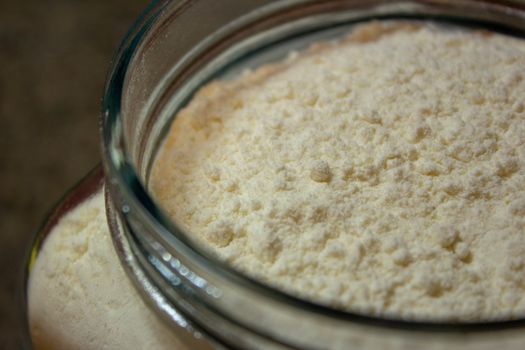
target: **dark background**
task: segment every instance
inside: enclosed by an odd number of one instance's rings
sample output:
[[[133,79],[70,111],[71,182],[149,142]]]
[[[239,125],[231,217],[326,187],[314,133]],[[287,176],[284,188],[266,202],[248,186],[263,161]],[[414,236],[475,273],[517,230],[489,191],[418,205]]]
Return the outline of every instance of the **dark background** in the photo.
[[[33,234],[47,213],[65,191],[74,184],[99,161],[98,119],[103,86],[110,60],[121,38],[134,19],[147,4],[147,0],[31,0],[27,1],[3,1],[0,13],[0,279],[0,350],[20,349],[22,342],[24,317],[16,298],[21,294],[22,266]]]

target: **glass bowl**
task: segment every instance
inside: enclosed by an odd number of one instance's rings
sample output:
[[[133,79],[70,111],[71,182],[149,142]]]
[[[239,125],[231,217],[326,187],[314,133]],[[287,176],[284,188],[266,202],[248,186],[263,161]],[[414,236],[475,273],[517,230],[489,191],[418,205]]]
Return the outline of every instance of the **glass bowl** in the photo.
[[[522,37],[525,29],[525,5],[520,1],[445,0],[387,1],[326,0],[322,1],[293,0],[289,1],[213,1],[153,1],[132,27],[122,43],[112,64],[104,95],[101,131],[108,222],[116,250],[125,269],[144,299],[192,349],[230,348],[235,349],[281,349],[285,348],[318,349],[490,349],[498,347],[521,350],[525,343],[525,319],[511,321],[467,323],[420,322],[374,317],[335,309],[298,298],[267,286],[231,268],[208,253],[166,216],[148,192],[149,172],[156,152],[177,111],[187,103],[197,89],[212,79],[231,77],[244,68],[257,66],[283,58],[289,50],[306,48],[311,42],[339,36],[357,23],[372,20],[400,19],[437,21],[461,26],[478,27]]]

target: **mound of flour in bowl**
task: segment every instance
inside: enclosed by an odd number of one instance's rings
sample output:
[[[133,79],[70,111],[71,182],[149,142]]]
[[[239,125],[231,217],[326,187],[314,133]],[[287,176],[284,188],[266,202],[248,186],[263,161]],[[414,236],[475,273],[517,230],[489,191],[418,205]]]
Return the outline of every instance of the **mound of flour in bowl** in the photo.
[[[101,189],[63,216],[49,234],[31,270],[28,287],[28,316],[33,350],[66,350],[75,349],[90,350],[113,349],[156,349],[161,350],[176,349],[185,350],[175,330],[167,326],[145,304],[122,268],[113,246],[106,218],[103,190]]]
[[[485,320],[525,316],[525,124],[525,44],[519,39],[494,33],[446,28],[435,25],[392,22],[363,24],[344,39],[317,44],[303,52],[290,54],[286,60],[248,72],[231,81],[217,81],[204,86],[177,116],[154,163],[150,185],[157,200],[172,218],[207,248],[234,267],[290,294],[335,307],[375,315],[416,319],[451,320]]]

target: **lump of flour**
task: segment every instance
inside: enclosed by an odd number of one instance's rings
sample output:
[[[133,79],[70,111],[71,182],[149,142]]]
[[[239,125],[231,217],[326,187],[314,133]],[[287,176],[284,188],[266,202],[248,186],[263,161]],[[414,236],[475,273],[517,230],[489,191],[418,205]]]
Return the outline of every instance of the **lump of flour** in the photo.
[[[155,161],[150,185],[155,196],[164,209],[202,244],[234,267],[287,292],[334,307],[375,315],[416,319],[467,321],[516,318],[525,315],[525,77],[525,45],[521,40],[498,34],[403,22],[362,24],[345,39],[312,45],[306,52],[292,54],[285,60],[244,74],[235,80],[213,82],[204,87],[178,115]]]

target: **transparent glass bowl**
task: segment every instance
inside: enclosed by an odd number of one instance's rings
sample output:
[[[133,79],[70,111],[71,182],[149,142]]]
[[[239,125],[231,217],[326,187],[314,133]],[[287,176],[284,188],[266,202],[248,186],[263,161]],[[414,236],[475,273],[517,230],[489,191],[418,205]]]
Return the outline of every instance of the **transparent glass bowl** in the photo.
[[[108,219],[117,253],[124,267],[143,297],[191,348],[279,349],[284,348],[319,349],[492,349],[496,347],[522,349],[525,343],[525,320],[483,323],[448,323],[416,322],[372,317],[338,310],[303,300],[276,290],[230,268],[207,253],[165,216],[147,190],[150,168],[156,151],[177,111],[188,101],[197,89],[211,79],[229,77],[244,67],[252,67],[281,58],[291,49],[300,49],[317,40],[337,36],[358,22],[396,18],[441,21],[467,26],[476,26],[522,36],[525,30],[525,6],[521,1],[435,0],[409,1],[358,1],[346,0],[304,1],[304,0],[201,1],[153,1],[136,22],[122,43],[112,65],[104,95],[101,133]]]

